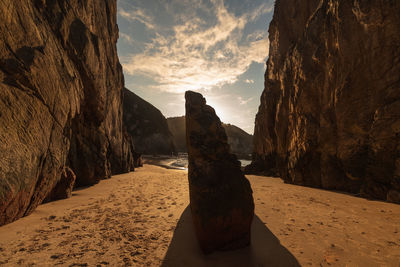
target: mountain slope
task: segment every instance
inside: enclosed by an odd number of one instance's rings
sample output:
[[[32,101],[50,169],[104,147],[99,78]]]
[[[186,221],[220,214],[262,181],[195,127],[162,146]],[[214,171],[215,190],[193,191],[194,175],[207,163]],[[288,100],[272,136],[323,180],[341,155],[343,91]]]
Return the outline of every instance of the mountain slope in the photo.
[[[129,90],[124,87],[123,116],[125,125],[128,132],[132,137],[135,149],[138,153],[145,154],[160,154],[169,155],[175,151],[171,133],[169,130],[166,118],[162,114],[158,109]]]

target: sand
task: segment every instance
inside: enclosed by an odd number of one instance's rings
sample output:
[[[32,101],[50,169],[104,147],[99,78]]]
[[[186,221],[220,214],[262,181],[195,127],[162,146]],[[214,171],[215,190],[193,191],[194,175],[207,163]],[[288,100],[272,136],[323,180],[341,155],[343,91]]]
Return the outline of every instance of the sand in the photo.
[[[345,194],[285,184],[280,179],[255,176],[248,176],[253,188],[256,207],[256,214],[252,227],[252,246],[240,250],[229,252],[220,252],[205,256],[200,251],[195,238],[191,221],[188,194],[187,171],[173,170],[150,165],[146,165],[132,173],[115,176],[92,187],[75,191],[72,198],[49,203],[39,206],[33,214],[0,228],[0,265],[9,266],[108,266],[277,266],[400,266],[400,205],[362,199]]]

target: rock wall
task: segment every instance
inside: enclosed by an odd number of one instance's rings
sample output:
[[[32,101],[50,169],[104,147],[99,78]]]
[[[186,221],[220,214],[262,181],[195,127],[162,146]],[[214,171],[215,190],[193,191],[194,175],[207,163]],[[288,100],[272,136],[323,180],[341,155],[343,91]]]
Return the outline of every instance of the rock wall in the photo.
[[[112,174],[131,170],[133,166],[131,145],[125,137],[122,122],[122,98],[123,78],[122,69],[117,57],[116,44],[118,37],[118,28],[116,22],[116,1],[76,0],[29,0],[25,1],[3,0],[0,6],[0,35],[2,39],[0,43],[0,225],[10,222],[32,212],[42,201],[59,180],[66,166],[71,168],[76,175],[76,184],[81,185],[91,185]]]
[[[139,153],[143,154],[168,155],[175,153],[175,149],[171,133],[169,130],[166,118],[163,115],[158,109],[135,94],[126,88],[122,91],[124,92],[123,113],[124,123],[127,129],[128,134],[132,136],[135,150]]]
[[[261,104],[256,118],[253,161],[252,168],[257,171],[270,171],[281,176],[287,182],[302,185],[348,191],[370,197],[400,203],[400,1],[360,0],[350,1],[328,0],[295,1],[287,0],[276,0],[274,16],[269,28],[270,52],[265,75],[265,89],[261,97]]]

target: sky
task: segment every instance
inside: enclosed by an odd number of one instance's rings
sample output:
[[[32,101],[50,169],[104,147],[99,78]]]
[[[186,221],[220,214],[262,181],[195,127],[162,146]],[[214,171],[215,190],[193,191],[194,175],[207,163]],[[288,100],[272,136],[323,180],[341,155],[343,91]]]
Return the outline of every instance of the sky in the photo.
[[[117,45],[119,57],[124,73],[126,87],[156,107],[167,117],[181,116],[185,114],[184,92],[190,90],[200,92],[215,110],[222,122],[234,124],[252,135],[254,128],[254,123],[264,85],[265,62],[269,53],[268,27],[273,15],[274,0],[118,0],[118,24],[120,33]]]

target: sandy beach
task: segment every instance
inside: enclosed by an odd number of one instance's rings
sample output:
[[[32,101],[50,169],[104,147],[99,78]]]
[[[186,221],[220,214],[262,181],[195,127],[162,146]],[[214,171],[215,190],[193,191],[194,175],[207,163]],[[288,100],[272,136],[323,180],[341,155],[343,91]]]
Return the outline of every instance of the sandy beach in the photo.
[[[255,176],[247,176],[251,182],[256,207],[252,230],[252,245],[244,249],[228,252],[218,252],[204,257],[197,244],[191,222],[188,192],[187,171],[167,169],[151,165],[146,165],[134,172],[115,176],[92,187],[74,191],[72,198],[49,203],[39,206],[34,213],[13,223],[0,227],[0,266],[7,266],[171,266],[376,266],[400,266],[400,205],[364,199],[345,194],[285,184],[280,179]]]

